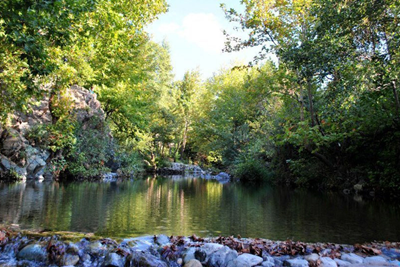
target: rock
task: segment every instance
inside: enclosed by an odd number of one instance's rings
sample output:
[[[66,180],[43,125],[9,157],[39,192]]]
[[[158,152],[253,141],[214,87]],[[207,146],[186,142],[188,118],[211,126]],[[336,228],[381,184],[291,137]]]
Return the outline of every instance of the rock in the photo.
[[[320,267],[337,267],[337,263],[332,259],[328,257],[321,257],[320,259],[321,263]]]
[[[8,128],[8,129],[4,131],[1,137],[2,143],[0,153],[7,157],[13,157],[17,156],[19,151],[24,148],[24,139],[20,133],[15,129],[11,128]]]
[[[196,249],[197,248],[191,247],[189,248],[187,248],[183,254],[183,258],[185,263],[188,263],[190,260],[195,259],[195,254],[194,256]]]
[[[207,243],[203,245],[202,248],[206,252],[208,256],[214,252],[223,248],[224,246],[220,244],[212,243]]]
[[[182,258],[178,258],[177,261],[177,263],[180,267],[183,263],[183,262]]]
[[[214,177],[214,179],[221,182],[225,182],[230,180],[230,175],[224,172],[222,172],[220,173]]]
[[[99,241],[95,241],[95,242],[90,243],[89,248],[90,253],[94,255],[100,254],[103,250],[103,246]]]
[[[37,261],[42,262],[46,260],[47,256],[46,252],[45,251],[40,245],[34,244],[32,245],[25,246],[17,255],[17,258],[21,260],[26,260]]]
[[[71,242],[70,242],[66,245],[68,245],[66,251],[68,253],[74,255],[78,255],[79,253],[79,247],[73,243]]]
[[[156,239],[156,243],[161,246],[165,246],[166,244],[170,243],[170,240],[168,236],[161,234],[162,235],[158,235]]]
[[[168,267],[167,263],[161,260],[147,252],[139,251],[133,251],[132,254],[127,257],[127,264],[124,265],[127,266],[131,266],[150,267]]]
[[[62,260],[63,265],[69,266],[73,266],[77,264],[78,263],[80,258],[78,257],[80,256],[67,254],[65,255],[64,256]]]
[[[30,108],[30,113],[16,112],[10,115],[10,127],[5,128],[1,127],[0,140],[0,175],[7,174],[11,171],[17,174],[22,178],[35,179],[39,179],[45,177],[51,177],[50,171],[46,172],[46,167],[50,154],[50,150],[46,150],[40,147],[45,140],[40,136],[47,132],[45,126],[53,123],[53,118],[50,109],[50,96],[51,86],[49,85],[43,87],[43,99],[37,99],[33,98],[28,105]],[[104,112],[101,108],[101,103],[97,101],[96,96],[84,88],[77,86],[72,86],[66,90],[65,95],[72,101],[73,115],[75,115],[78,123],[81,128],[96,130],[100,136],[109,136],[111,131],[100,126],[104,125],[105,117]],[[91,120],[92,117],[96,117],[96,119]]]
[[[373,257],[368,257],[364,259],[363,263],[366,264],[376,264],[387,263],[387,260],[381,256],[371,256]]]
[[[298,267],[307,267],[309,266],[308,261],[303,259],[297,258],[295,259],[289,259],[284,261],[283,266]]]
[[[224,247],[216,251],[209,256],[208,263],[209,266],[218,266],[223,267],[228,266],[228,263],[234,260],[238,257],[238,255],[237,251],[233,250],[226,246],[224,246]]]
[[[207,260],[207,254],[203,249],[199,249],[195,251],[194,255],[195,259],[199,260],[200,262],[205,263]]]
[[[342,266],[347,266],[351,265],[351,263],[346,261],[335,258],[334,261],[336,262],[337,266],[341,267]]]
[[[230,262],[228,266],[231,267],[250,267],[258,265],[262,263],[263,261],[263,259],[261,257],[246,253],[244,253],[236,258],[236,259]]]
[[[184,266],[185,267],[202,267],[202,264],[200,263],[201,262],[195,259],[191,259],[191,260],[187,262]]]
[[[263,261],[265,262],[262,262],[261,266],[266,267],[273,267],[276,265],[272,262],[268,261]]]
[[[124,242],[128,243],[134,249],[144,251],[148,250],[150,247],[154,245],[154,236],[145,236],[141,237],[127,239],[124,239]]]
[[[121,257],[118,254],[114,253],[108,253],[106,257],[103,266],[106,267],[120,267],[124,266],[124,264]]]
[[[307,260],[310,263],[316,263],[318,261],[319,257],[319,255],[315,253],[308,255],[304,257],[306,261]]]
[[[284,261],[289,260],[290,258],[290,256],[288,255],[284,255],[279,257],[274,257],[274,261],[275,265],[280,266],[282,266]]]
[[[353,253],[348,253],[350,254],[344,254],[341,256],[341,260],[347,261],[353,264],[358,264],[363,263],[363,258]]]

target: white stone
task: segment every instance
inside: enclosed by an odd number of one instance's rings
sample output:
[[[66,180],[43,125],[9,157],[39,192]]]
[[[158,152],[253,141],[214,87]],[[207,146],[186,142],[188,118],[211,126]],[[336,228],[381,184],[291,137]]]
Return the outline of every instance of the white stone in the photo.
[[[339,267],[344,266],[349,266],[351,263],[350,262],[339,259],[334,259],[334,260]]]
[[[342,260],[347,261],[353,264],[358,264],[363,263],[363,258],[353,253],[348,253],[350,254],[343,254],[341,257]]]
[[[337,267],[337,263],[332,259],[328,257],[321,257],[320,259],[321,261],[321,265],[319,266],[324,267]]]

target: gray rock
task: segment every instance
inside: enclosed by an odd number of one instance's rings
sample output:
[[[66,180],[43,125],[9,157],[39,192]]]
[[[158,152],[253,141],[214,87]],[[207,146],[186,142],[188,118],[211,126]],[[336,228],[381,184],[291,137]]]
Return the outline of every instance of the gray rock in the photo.
[[[295,259],[289,259],[284,261],[283,266],[298,267],[308,267],[309,265],[308,261],[303,259],[297,258]]]
[[[90,243],[89,248],[90,253],[95,255],[99,254],[103,251],[104,247],[103,246],[99,241],[95,241],[95,242]]]
[[[262,263],[263,261],[263,259],[261,257],[246,253],[244,253],[236,258],[236,259],[230,262],[228,266],[231,267],[250,267],[258,265]]]
[[[263,261],[265,262],[262,262],[261,266],[266,267],[273,267],[276,265],[272,262],[268,261]]]
[[[337,267],[337,263],[332,259],[328,257],[321,257],[320,259],[321,261],[321,265],[319,266],[324,267]]]
[[[191,260],[186,263],[185,263],[184,267],[202,267],[202,264],[200,263],[201,262],[195,259],[191,259]]]
[[[170,243],[170,240],[168,236],[161,234],[162,235],[158,235],[156,239],[156,243],[161,246],[165,246],[166,244]]]
[[[144,236],[142,237],[132,238],[128,239],[124,239],[124,242],[130,244],[133,249],[138,250],[145,251],[149,249],[150,247],[154,245],[154,236]]]
[[[206,243],[206,244],[202,246],[202,249],[206,252],[208,256],[218,250],[222,249],[224,246],[220,244],[212,243]]]
[[[40,245],[34,244],[33,245],[29,245],[24,247],[17,255],[17,258],[23,260],[39,261],[42,262],[46,260],[47,256],[46,252],[45,251]]]
[[[168,267],[167,263],[161,260],[147,252],[139,251],[133,251],[131,255],[127,257],[127,264],[124,265],[127,266],[132,266],[151,267]]]
[[[304,257],[306,261],[307,260],[310,263],[316,263],[318,261],[319,257],[319,255],[315,253],[308,255]]]
[[[69,266],[73,266],[77,264],[78,263],[80,258],[78,257],[80,256],[67,254],[65,255],[64,256],[62,261],[63,265]]]
[[[226,246],[224,246],[224,247],[216,251],[209,256],[208,263],[209,266],[216,266],[223,267],[228,266],[228,263],[234,260],[238,257],[238,255],[237,251],[233,250]]]
[[[216,180],[221,182],[225,181],[229,181],[230,179],[230,175],[224,172],[222,172],[220,173],[213,178],[216,179]]]
[[[363,258],[353,253],[348,253],[350,254],[343,254],[341,257],[342,260],[347,261],[353,264],[358,264],[363,263]]]
[[[123,262],[121,257],[118,254],[114,253],[109,253],[106,257],[103,266],[106,267],[120,267],[124,266],[124,262]]]
[[[274,257],[274,262],[276,266],[282,266],[284,261],[287,260],[291,259],[290,258],[290,256],[288,255],[284,255],[279,257]]]
[[[371,256],[373,257],[369,257],[365,258],[363,263],[368,264],[376,264],[387,263],[387,260],[384,258],[380,256]]]
[[[348,266],[352,264],[350,262],[335,258],[334,260],[339,267],[344,266]]]
[[[197,249],[194,253],[194,255],[195,259],[199,260],[202,263],[206,263],[207,259],[207,252],[206,254],[205,250],[201,249]]]
[[[71,242],[69,242],[67,247],[66,252],[73,255],[78,255],[79,253],[79,248],[78,246]]]
[[[190,260],[195,259],[195,254],[194,256],[196,249],[197,248],[191,247],[189,248],[188,248],[184,251],[183,255],[183,259],[185,263],[188,263]]]

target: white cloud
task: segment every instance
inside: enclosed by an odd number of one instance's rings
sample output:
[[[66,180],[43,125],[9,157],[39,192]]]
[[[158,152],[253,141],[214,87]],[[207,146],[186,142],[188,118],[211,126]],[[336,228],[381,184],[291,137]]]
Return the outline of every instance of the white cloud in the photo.
[[[156,28],[158,32],[165,36],[170,36],[174,34],[190,43],[194,44],[206,52],[216,54],[221,54],[224,47],[225,38],[222,31],[222,27],[217,18],[214,14],[208,13],[190,13],[184,17],[180,24],[174,22],[162,24]]]
[[[203,13],[191,13],[184,17],[181,28],[178,32],[179,35],[184,38],[188,41],[195,44],[204,50],[208,52],[216,53],[220,53],[224,47],[225,38],[222,31],[222,27],[218,21],[215,15],[210,13],[207,14]]]
[[[178,33],[176,32],[180,29],[180,25],[176,24],[178,23],[171,22],[173,23],[168,23],[162,24],[158,27],[158,31],[161,33],[165,34]]]

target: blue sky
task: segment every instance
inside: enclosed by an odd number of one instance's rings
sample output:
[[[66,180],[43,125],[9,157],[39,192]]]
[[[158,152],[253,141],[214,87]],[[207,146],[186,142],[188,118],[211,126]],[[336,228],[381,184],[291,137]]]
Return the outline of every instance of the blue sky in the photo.
[[[159,19],[151,24],[146,30],[153,36],[153,40],[160,43],[165,39],[170,44],[171,60],[176,75],[174,79],[182,79],[184,72],[190,70],[199,69],[203,79],[209,78],[222,68],[230,67],[236,64],[248,63],[257,54],[258,48],[247,49],[241,52],[227,53],[222,52],[224,45],[225,38],[222,32],[225,28],[229,33],[234,33],[233,24],[228,22],[223,11],[220,7],[220,3],[225,3],[228,8],[234,8],[241,11],[243,8],[239,0],[168,0],[169,10],[167,13],[160,15]]]

